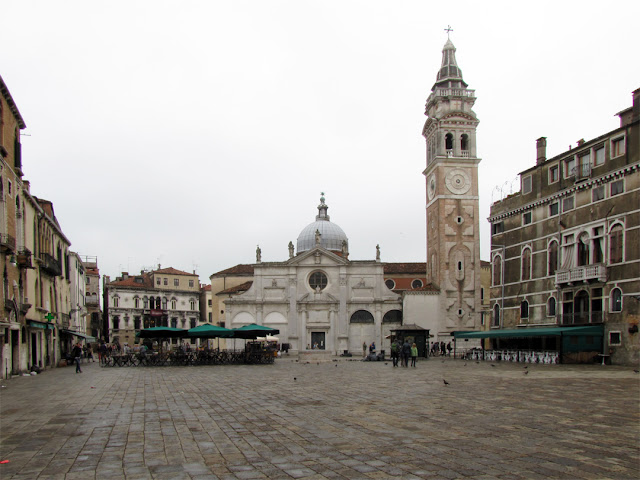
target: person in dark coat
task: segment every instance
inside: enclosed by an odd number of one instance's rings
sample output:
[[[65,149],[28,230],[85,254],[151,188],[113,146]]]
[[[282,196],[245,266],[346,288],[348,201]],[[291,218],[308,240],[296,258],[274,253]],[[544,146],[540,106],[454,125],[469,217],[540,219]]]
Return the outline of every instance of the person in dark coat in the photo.
[[[407,367],[409,362],[409,358],[411,354],[411,346],[406,338],[402,346],[402,353],[401,351],[402,359],[402,366]]]
[[[76,373],[82,373],[82,371],[80,367],[80,363],[82,355],[82,348],[80,344],[76,344],[73,349],[72,352],[72,357],[74,358],[76,365]]]

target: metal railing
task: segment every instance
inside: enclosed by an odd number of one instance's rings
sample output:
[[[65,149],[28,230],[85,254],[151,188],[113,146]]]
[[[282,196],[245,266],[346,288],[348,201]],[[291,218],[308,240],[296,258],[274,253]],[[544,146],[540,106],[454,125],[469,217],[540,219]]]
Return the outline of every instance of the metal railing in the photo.
[[[577,267],[567,270],[562,270],[556,271],[555,278],[556,285],[567,283],[571,283],[591,280],[606,281],[606,266],[602,264],[595,265],[590,265]]]

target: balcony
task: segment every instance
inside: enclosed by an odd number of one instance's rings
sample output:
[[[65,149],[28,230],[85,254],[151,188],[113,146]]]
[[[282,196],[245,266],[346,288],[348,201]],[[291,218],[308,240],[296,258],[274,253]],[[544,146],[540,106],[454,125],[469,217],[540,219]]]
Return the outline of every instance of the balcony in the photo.
[[[556,272],[555,277],[555,285],[572,284],[579,282],[597,281],[602,282],[606,282],[606,266],[602,264],[598,264],[596,265],[591,265],[576,267],[569,270],[561,270]]]
[[[0,248],[3,253],[11,252],[15,252],[16,248],[16,239],[12,236],[8,234],[4,233],[0,233]]]
[[[591,174],[591,164],[583,164],[575,167],[570,170],[570,176],[575,176],[575,182],[577,182],[590,178]]]
[[[17,265],[21,268],[33,268],[32,264],[31,253],[28,249],[24,249],[17,253],[16,259]]]
[[[60,262],[51,255],[43,252],[40,256],[40,262],[41,260],[40,268],[46,273],[52,276],[62,276],[62,268]]]

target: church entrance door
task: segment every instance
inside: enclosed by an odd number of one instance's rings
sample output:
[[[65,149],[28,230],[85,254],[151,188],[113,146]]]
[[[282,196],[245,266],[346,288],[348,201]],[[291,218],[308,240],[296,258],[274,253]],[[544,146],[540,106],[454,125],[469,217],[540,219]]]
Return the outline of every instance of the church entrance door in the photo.
[[[325,350],[326,346],[325,341],[325,332],[311,332],[311,343],[312,349],[316,349]]]

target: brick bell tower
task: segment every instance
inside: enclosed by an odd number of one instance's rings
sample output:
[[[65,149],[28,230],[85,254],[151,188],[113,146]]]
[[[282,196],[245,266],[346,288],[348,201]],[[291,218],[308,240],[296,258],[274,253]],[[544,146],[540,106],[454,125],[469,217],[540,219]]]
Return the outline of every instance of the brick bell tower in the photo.
[[[475,91],[469,89],[456,62],[455,54],[456,50],[452,42],[448,39],[442,51],[442,63],[435,83],[427,100],[425,114],[427,118],[422,133],[426,140],[427,166],[423,173],[426,179],[427,243],[427,278],[440,292],[438,315],[438,336],[448,336],[452,330],[475,329],[480,323],[480,263],[478,165],[480,161],[476,151],[476,131],[479,121],[472,109],[475,102]]]

